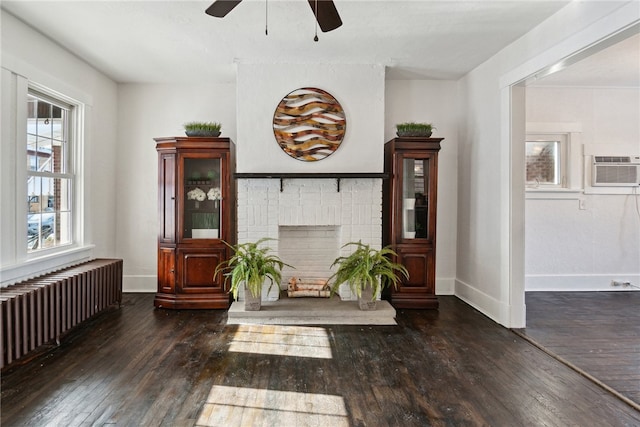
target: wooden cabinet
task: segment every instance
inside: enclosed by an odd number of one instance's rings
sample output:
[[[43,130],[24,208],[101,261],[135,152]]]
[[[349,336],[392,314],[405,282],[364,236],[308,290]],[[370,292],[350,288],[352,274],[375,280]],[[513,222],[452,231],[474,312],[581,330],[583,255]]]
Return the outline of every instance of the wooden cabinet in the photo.
[[[155,139],[158,156],[158,209],[159,221],[158,244],[158,286],[154,304],[157,308],[190,309],[229,308],[230,297],[222,277],[213,278],[216,266],[230,257],[230,250],[222,240],[235,245],[236,233],[235,213],[236,209],[234,172],[235,168],[235,144],[229,138],[173,137]]]
[[[435,292],[436,215],[437,197],[438,154],[442,138],[429,138],[408,137],[392,139],[385,144],[385,172],[387,176],[384,183],[383,200],[383,244],[392,246],[398,255],[397,261],[403,264],[409,272],[410,278],[402,281],[398,288],[389,290],[387,296],[395,308],[438,308],[438,301]]]

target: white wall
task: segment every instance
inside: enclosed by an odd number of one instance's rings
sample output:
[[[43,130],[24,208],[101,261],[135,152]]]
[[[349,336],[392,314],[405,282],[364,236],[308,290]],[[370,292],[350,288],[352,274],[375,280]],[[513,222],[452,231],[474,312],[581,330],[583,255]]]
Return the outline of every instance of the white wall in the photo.
[[[1,237],[0,244],[2,282],[14,281],[89,257],[115,257],[115,230],[116,194],[115,187],[116,165],[116,120],[117,98],[116,84],[98,71],[6,12],[1,10],[2,66],[2,153],[0,160],[2,179],[0,186]],[[26,109],[26,99],[19,98],[18,92],[27,80],[34,82],[61,93],[85,104],[85,116],[86,120],[84,153],[84,188],[85,210],[83,216],[77,219],[84,223],[86,233],[83,241],[72,251],[53,257],[28,258],[25,253],[15,250],[26,236],[18,226],[23,220],[16,215],[16,206],[24,206],[23,192],[24,184],[15,177],[23,173],[16,168],[17,154],[25,148],[17,145],[17,141],[24,140],[24,125],[16,124],[15,110]]]
[[[458,83],[453,81],[417,80],[387,80],[385,92],[385,142],[395,137],[396,124],[410,121],[431,123],[435,126],[434,137],[443,137],[442,148],[439,154],[438,185],[436,271],[436,294],[453,294],[456,272],[457,197],[458,141],[458,126],[460,106],[458,102]]]
[[[244,147],[244,154],[258,153],[261,159],[271,156],[282,163],[277,170],[282,172],[307,171],[314,165],[292,159],[280,150],[273,136],[271,122],[273,111],[282,96],[299,86],[310,85],[326,89],[338,98],[347,112],[348,134],[342,147],[327,158],[315,163],[315,170],[328,171],[317,167],[325,164],[333,172],[345,158],[349,158],[349,172],[357,170],[382,172],[383,143],[394,136],[396,122],[411,120],[431,120],[438,129],[435,135],[444,137],[439,166],[438,247],[436,273],[436,291],[440,294],[452,293],[455,274],[457,137],[456,124],[459,110],[456,103],[457,83],[449,81],[387,81],[386,86],[379,67],[360,66],[373,75],[369,78],[382,86],[371,99],[367,93],[362,101],[362,91],[343,93],[343,82],[335,84],[309,74],[304,65],[299,77],[285,79],[280,90],[265,91],[270,97],[249,96],[257,88],[236,89],[235,84],[175,85],[119,84],[119,111],[117,192],[118,196],[117,227],[117,254],[125,259],[125,290],[153,292],[156,288],[157,202],[157,159],[153,137],[182,135],[182,123],[191,120],[217,120],[223,123],[222,135],[230,137],[237,142],[238,158]],[[262,124],[257,131],[261,136],[257,139],[246,134],[242,143],[240,132],[248,132],[240,126],[240,113],[236,113],[236,95],[239,111],[243,102],[251,104],[260,102],[264,104]],[[354,156],[341,153],[349,144],[369,152],[366,158],[353,162]],[[250,157],[245,163],[245,171],[255,171],[256,160]],[[338,72],[338,79],[353,80]],[[252,128],[251,112],[245,120]],[[339,159],[331,164],[331,158]],[[376,107],[371,102],[380,102]]]
[[[271,172],[303,173],[332,172],[383,172],[384,118],[384,67],[380,65],[336,64],[249,64],[239,63],[237,81],[238,117],[237,173],[259,172]],[[273,132],[273,114],[280,100],[291,91],[304,87],[315,87],[329,92],[341,104],[346,116],[346,133],[340,147],[328,157],[316,162],[305,162],[294,159],[282,151],[275,140]]]
[[[629,290],[624,288],[610,288],[611,280],[628,281],[639,286],[640,271],[640,213],[636,212],[636,201],[640,202],[640,193],[634,196],[631,188],[625,188],[627,194],[594,194],[593,191],[619,192],[624,189],[601,188],[565,195],[538,193],[528,195],[526,203],[526,237],[525,256],[526,290]],[[581,142],[588,148],[573,154],[578,157],[581,168],[590,165],[591,156],[582,156],[597,144],[601,155],[617,155],[621,150],[631,154],[640,155],[640,90],[636,88],[574,88],[528,87],[526,100],[527,122],[552,123],[573,123],[582,129]],[[582,200],[584,209],[580,209],[579,200]]]
[[[616,31],[639,20],[638,2],[573,2],[461,79],[461,104],[464,108],[459,137],[458,188],[457,269],[456,294],[501,324],[511,327],[523,327],[525,323],[524,290],[524,271],[520,273],[512,271],[518,247],[523,245],[523,213],[516,209],[515,198],[524,198],[524,194],[511,192],[524,179],[523,164],[511,163],[509,86]]]
[[[158,222],[157,193],[157,158],[154,137],[184,136],[183,124],[189,121],[216,121],[222,124],[222,136],[236,140],[236,89],[233,83],[203,83],[199,84],[121,84],[118,88],[118,155],[116,181],[118,198],[116,235],[118,256],[124,259],[124,281],[123,286],[125,291],[155,292],[157,288],[157,244]]]

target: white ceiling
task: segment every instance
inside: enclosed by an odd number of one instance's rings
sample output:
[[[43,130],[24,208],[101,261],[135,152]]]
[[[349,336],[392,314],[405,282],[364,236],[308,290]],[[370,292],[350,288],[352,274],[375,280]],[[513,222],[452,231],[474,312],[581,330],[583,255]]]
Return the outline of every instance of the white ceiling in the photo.
[[[636,33],[601,50],[596,46],[589,50],[597,51],[593,53],[585,52],[584,58],[559,71],[549,75],[539,80],[532,82],[532,86],[571,86],[594,87],[627,87],[636,88],[640,87],[640,34]],[[633,30],[638,31],[637,25]],[[603,41],[602,45],[609,44]]]
[[[245,0],[223,19],[207,16],[204,11],[212,1],[3,1],[2,8],[45,34],[118,82],[189,82],[206,80],[235,81],[235,62],[268,63],[375,63],[390,66],[387,78],[458,79],[563,7],[568,1],[486,0],[476,1],[334,0],[344,25],[333,32],[319,34],[320,42],[314,42],[315,18],[306,0],[268,0],[268,20],[269,36],[265,35],[265,0]]]

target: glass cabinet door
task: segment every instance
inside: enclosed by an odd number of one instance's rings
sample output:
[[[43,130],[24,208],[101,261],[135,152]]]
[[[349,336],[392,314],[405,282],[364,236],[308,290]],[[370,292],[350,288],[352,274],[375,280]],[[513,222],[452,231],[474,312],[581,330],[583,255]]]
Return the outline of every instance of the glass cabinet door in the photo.
[[[428,226],[429,210],[428,198],[429,186],[429,158],[414,158],[406,157],[403,159],[402,202],[402,231],[404,239],[429,238],[429,230]]]
[[[222,193],[221,192],[221,158],[184,158],[183,181],[185,187],[184,192],[183,233],[183,239],[218,239],[220,235]]]

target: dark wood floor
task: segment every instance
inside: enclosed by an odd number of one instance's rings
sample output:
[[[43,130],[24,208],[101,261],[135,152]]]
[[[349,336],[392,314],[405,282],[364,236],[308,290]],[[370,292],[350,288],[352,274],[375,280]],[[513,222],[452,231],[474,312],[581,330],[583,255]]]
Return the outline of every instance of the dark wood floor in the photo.
[[[99,316],[67,337],[61,345],[24,365],[3,371],[1,389],[2,426],[73,426],[77,425],[178,426],[206,425],[439,426],[621,426],[640,425],[640,412],[507,329],[491,321],[455,297],[440,297],[440,311],[400,310],[397,316],[398,326],[225,326],[226,311],[154,311],[152,294],[125,294],[123,308]]]
[[[640,406],[640,292],[530,292],[526,294],[527,318],[527,328],[519,331],[563,359],[620,393]]]

